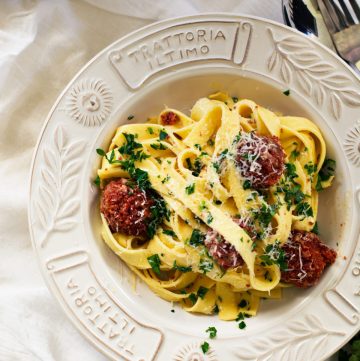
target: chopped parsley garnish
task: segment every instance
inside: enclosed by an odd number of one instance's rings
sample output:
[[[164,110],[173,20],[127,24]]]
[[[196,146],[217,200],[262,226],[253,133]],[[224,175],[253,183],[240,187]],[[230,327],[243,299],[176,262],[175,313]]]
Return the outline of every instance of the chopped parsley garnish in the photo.
[[[239,304],[238,306],[241,308],[246,308],[249,304],[247,300],[243,299],[242,299]]]
[[[270,282],[272,282],[272,278],[269,271],[267,269],[264,274],[264,279]]]
[[[211,213],[209,212],[207,216],[206,223],[207,221],[207,225],[208,224],[212,223],[213,219],[213,217]]]
[[[165,178],[163,178],[161,182],[163,183],[161,184],[164,184],[169,181],[170,177],[168,174]]]
[[[246,323],[243,321],[241,321],[238,326],[240,330],[241,329],[245,329],[246,327]]]
[[[157,227],[161,223],[163,219],[169,220],[169,212],[166,206],[166,204],[163,198],[156,195],[156,196],[152,197],[155,203],[150,207],[151,215],[151,219],[148,225],[147,232],[148,235],[150,239],[155,235]]]
[[[214,204],[219,205],[223,204],[222,203],[222,201],[218,200],[214,200]]]
[[[214,339],[217,335],[217,329],[215,327],[211,326],[212,327],[207,327],[209,328],[205,331],[209,333],[209,335],[210,339]]]
[[[199,210],[202,211],[206,209],[207,209],[206,202],[203,200],[202,200],[199,206]]]
[[[284,95],[289,96],[290,94],[290,89],[288,89],[284,91],[283,92]]]
[[[127,118],[128,120],[132,120],[134,117],[134,115],[129,115]]]
[[[277,192],[283,192],[285,195],[284,199],[287,204],[287,209],[289,210],[293,203],[297,204],[301,202],[305,199],[305,195],[301,190],[301,186],[295,182],[291,184],[286,184],[284,183],[277,187]]]
[[[198,144],[194,144],[194,145],[200,152],[202,149],[201,145],[197,143]]]
[[[149,127],[147,129],[148,133],[152,135],[153,133],[154,135],[154,131],[153,128]]]
[[[245,180],[243,183],[243,189],[246,190],[251,188],[251,184],[250,180]]]
[[[192,170],[192,166],[191,159],[190,158],[186,158],[185,160],[187,164],[188,169],[191,170]]]
[[[271,221],[276,212],[278,208],[278,205],[274,204],[275,205],[268,205],[265,203],[263,203],[258,213],[255,213],[254,218],[259,221],[259,222],[263,227],[267,227]]]
[[[259,257],[262,262],[260,263],[264,266],[269,266],[275,264],[277,264],[280,268],[280,270],[285,270],[287,267],[287,263],[285,259],[285,254],[284,250],[280,248],[280,244],[278,240],[275,243],[267,245],[265,248],[265,250],[264,254]]]
[[[190,266],[183,266],[177,265],[176,260],[175,260],[173,264],[173,269],[180,271],[184,273],[192,271],[192,267]]]
[[[220,163],[218,162],[213,162],[212,165],[218,174],[219,172],[220,174]]]
[[[295,160],[300,154],[300,152],[296,150],[293,150],[290,155],[290,160]]]
[[[97,174],[97,176],[94,181],[94,184],[99,187],[100,187],[100,185],[101,181],[99,176]]]
[[[197,296],[201,298],[201,299],[205,299],[204,298],[209,289],[205,287],[201,286],[200,286],[197,292]]]
[[[153,270],[156,274],[160,275],[160,266],[161,262],[158,254],[155,254],[147,258],[148,262]]]
[[[309,175],[311,175],[315,173],[317,169],[317,166],[315,164],[309,163],[304,166],[304,167],[308,174]]]
[[[97,148],[96,151],[98,155],[102,156],[106,156],[106,152],[102,149],[101,148]]]
[[[206,354],[208,352],[209,348],[209,343],[205,341],[204,343],[200,345],[201,348],[203,353]]]
[[[329,180],[331,176],[334,176],[336,167],[336,161],[331,159],[326,159],[323,164],[318,174],[318,177],[316,187],[315,187],[317,191],[321,191],[323,188],[321,182]]]
[[[194,229],[191,235],[189,242],[190,245],[195,247],[204,244],[204,240],[205,236],[204,234],[199,231],[201,230],[195,229]]]
[[[233,102],[236,103],[237,103],[239,99],[237,98],[239,97],[232,97]]]
[[[150,144],[150,147],[156,150],[164,150],[168,149],[167,146],[166,147],[163,143],[159,142],[158,144],[156,143],[154,143]]]
[[[295,211],[298,216],[303,216],[303,220],[306,217],[312,217],[313,215],[313,211],[309,203],[305,202],[301,202],[296,206]]]
[[[199,268],[204,274],[205,274],[213,269],[214,265],[210,260],[206,259],[200,259]]]
[[[163,230],[163,234],[165,234],[173,237],[177,237],[175,232],[173,230],[169,230],[165,229]]]
[[[193,194],[195,190],[195,183],[192,183],[192,184],[186,187],[185,189],[185,193],[188,195]]]
[[[323,164],[322,167],[319,172],[319,175],[322,181],[330,180],[328,179],[331,178],[329,177],[334,176],[336,168],[336,161],[331,159],[326,159]]]
[[[316,221],[314,225],[314,226],[311,231],[316,234],[319,235],[318,222]]]
[[[159,137],[160,141],[165,140],[168,136],[168,134],[163,130],[161,130],[159,134]]]
[[[296,166],[292,163],[286,163],[285,166],[285,175],[286,177],[289,181],[294,182],[294,178],[297,178],[298,176],[296,172]]]
[[[189,298],[190,302],[191,301],[193,305],[197,302],[197,298],[196,294],[192,293],[191,293],[188,298]]]
[[[255,250],[257,246],[257,242],[255,241],[254,240],[251,246],[251,251],[255,251]]]

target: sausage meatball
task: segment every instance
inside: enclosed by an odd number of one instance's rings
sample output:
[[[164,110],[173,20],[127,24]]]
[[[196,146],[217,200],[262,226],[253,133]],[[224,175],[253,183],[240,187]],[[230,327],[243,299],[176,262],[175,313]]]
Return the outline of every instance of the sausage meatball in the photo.
[[[173,125],[177,123],[180,119],[178,115],[173,112],[169,111],[171,112],[166,112],[162,114],[161,115],[161,123],[164,125]]]
[[[148,226],[152,218],[151,207],[155,206],[155,201],[146,191],[140,190],[138,186],[134,185],[129,186],[129,180],[124,178],[113,180],[106,185],[102,193],[100,209],[109,225],[110,230],[113,232],[119,232],[128,235],[145,237],[147,236]]]
[[[337,255],[335,251],[324,244],[317,235],[311,232],[301,231],[293,231],[290,238],[282,247],[285,253],[285,260],[287,264],[287,269],[281,272],[281,281],[292,284],[300,288],[306,288],[317,284],[326,266],[331,265],[335,260]]]
[[[256,189],[262,189],[271,187],[278,182],[284,171],[285,153],[278,138],[274,136],[266,136],[256,135],[254,132],[248,133],[243,132],[237,147],[236,162],[239,168],[241,174],[245,179],[250,181],[252,187]]]
[[[224,269],[232,268],[240,266],[244,264],[244,262],[240,254],[236,251],[235,247],[228,242],[217,232],[213,230],[209,230],[206,234],[205,238],[204,243],[207,248],[209,253],[216,262]]]

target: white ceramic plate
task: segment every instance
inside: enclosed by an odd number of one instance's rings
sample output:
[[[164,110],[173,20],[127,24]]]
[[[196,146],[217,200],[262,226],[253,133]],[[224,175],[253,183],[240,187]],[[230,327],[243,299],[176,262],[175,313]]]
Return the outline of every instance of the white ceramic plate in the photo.
[[[360,252],[359,243],[360,169],[360,81],[348,67],[331,52],[297,32],[276,23],[253,17],[225,15],[200,15],[156,23],[126,36],[105,49],[81,70],[60,96],[48,117],[36,150],[31,175],[29,218],[32,240],[46,281],[68,316],[85,336],[111,359],[142,360],[227,360],[321,360],[332,354],[360,328]],[[197,99],[217,90],[224,90],[235,96],[248,98],[285,114],[307,116],[320,126],[328,145],[328,155],[338,161],[335,185],[320,195],[319,224],[322,238],[340,251],[336,264],[329,268],[319,284],[310,290],[287,289],[282,300],[263,302],[258,316],[248,320],[246,330],[239,330],[236,323],[219,321],[216,316],[190,315],[176,306],[173,314],[171,304],[155,296],[145,285],[138,283],[135,290],[131,272],[101,241],[97,189],[93,182],[99,162],[95,149],[99,147],[106,148],[117,126],[126,122],[129,114],[135,115],[134,121],[142,122],[150,115],[156,115],[166,105],[187,111]],[[208,341],[205,331],[209,326],[217,326],[218,339]],[[210,344],[210,351],[204,356],[198,346],[206,339]],[[282,94],[286,88],[291,90],[290,97]]]

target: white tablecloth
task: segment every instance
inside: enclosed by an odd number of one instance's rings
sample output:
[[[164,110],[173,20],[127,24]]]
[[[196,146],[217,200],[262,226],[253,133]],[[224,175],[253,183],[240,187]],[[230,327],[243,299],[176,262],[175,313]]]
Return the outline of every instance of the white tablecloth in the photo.
[[[159,19],[208,11],[239,12],[258,15],[282,22],[281,0],[222,0],[217,2],[205,0],[163,0],[159,1],[147,0],[130,1],[118,0],[59,1],[55,0],[1,0],[0,5],[0,180],[0,241],[1,251],[0,274],[0,361],[33,360],[55,361],[77,360],[96,361],[105,360],[104,356],[85,340],[70,322],[46,287],[40,273],[35,255],[31,246],[27,222],[28,179],[31,159],[35,144],[47,114],[61,91],[81,67],[99,51],[126,33]],[[103,10],[96,6],[100,2]]]

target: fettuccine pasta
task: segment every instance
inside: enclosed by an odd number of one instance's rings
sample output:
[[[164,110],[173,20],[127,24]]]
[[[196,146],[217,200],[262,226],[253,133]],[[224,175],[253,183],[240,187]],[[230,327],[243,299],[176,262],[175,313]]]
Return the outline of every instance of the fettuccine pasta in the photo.
[[[318,206],[318,191],[331,185],[333,174],[320,173],[326,158],[326,146],[319,128],[308,119],[290,116],[280,116],[248,99],[236,100],[221,92],[196,101],[189,116],[175,109],[166,108],[155,118],[150,118],[147,123],[121,125],[117,130],[107,151],[97,150],[103,156],[98,175],[104,194],[102,204],[102,237],[106,243],[154,293],[165,300],[179,303],[186,311],[207,314],[217,313],[221,320],[234,320],[242,313],[252,317],[257,313],[261,298],[280,298],[283,287],[288,285],[282,281],[282,267],[286,259],[282,247],[288,240],[292,231],[311,232],[315,228]],[[107,185],[118,179],[130,180],[118,182],[116,186],[123,195],[121,209],[114,205],[115,192],[105,196]],[[118,223],[111,224],[113,219],[121,220],[124,207],[128,210],[138,206],[140,210]],[[261,164],[262,152],[272,154],[272,158]],[[272,167],[267,175],[260,173],[267,166]],[[148,227],[145,234],[142,229],[144,221]],[[128,204],[126,197],[132,197]]]

